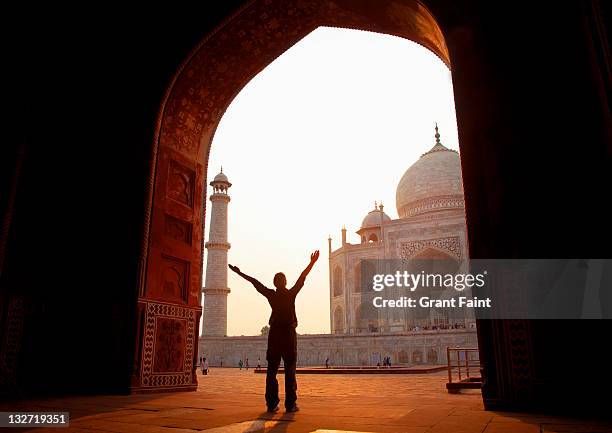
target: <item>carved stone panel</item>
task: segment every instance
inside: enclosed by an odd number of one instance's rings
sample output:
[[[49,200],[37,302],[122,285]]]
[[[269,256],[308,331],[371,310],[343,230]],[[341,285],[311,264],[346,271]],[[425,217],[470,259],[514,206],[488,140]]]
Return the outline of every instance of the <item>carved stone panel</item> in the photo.
[[[192,238],[192,230],[193,228],[191,223],[181,220],[170,215],[166,214],[165,217],[165,234],[169,237],[176,240],[184,243],[191,246]]]
[[[191,169],[173,160],[169,164],[169,168],[167,184],[167,196],[172,199],[177,201],[191,208],[193,207],[193,202],[195,186],[195,172]]]
[[[429,247],[433,247],[437,249],[441,250],[458,259],[461,258],[460,238],[455,236],[453,237],[449,237],[434,239],[409,241],[407,242],[402,242],[400,246],[400,257],[403,259],[409,259],[421,251]]]
[[[190,262],[166,255],[162,255],[162,268],[160,293],[158,294],[163,298],[175,301],[186,301],[187,297],[189,281],[189,272]]]

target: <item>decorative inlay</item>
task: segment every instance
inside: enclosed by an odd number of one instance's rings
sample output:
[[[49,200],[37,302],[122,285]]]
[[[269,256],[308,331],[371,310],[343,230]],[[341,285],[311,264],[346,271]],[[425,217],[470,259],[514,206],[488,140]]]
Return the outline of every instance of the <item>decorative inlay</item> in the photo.
[[[511,379],[517,393],[528,393],[533,380],[532,375],[533,367],[531,361],[531,356],[532,350],[530,346],[532,332],[529,328],[529,321],[525,320],[505,320],[503,325],[506,336],[505,346],[512,349],[508,353],[511,369]]]
[[[23,331],[25,310],[23,298],[12,296],[8,300],[7,305],[4,337],[0,344],[0,389],[10,386],[14,386],[17,380],[18,359],[21,348],[21,344]]]
[[[400,248],[400,257],[403,259],[409,259],[421,251],[429,247],[433,247],[446,252],[459,259],[461,258],[460,238],[456,236],[454,237],[448,237],[435,239],[410,241],[401,243]]]
[[[145,387],[171,387],[192,385],[194,346],[194,340],[196,309],[167,304],[151,302],[147,302],[146,307],[141,379],[140,386]],[[183,354],[177,360],[168,360],[164,352],[170,352],[168,356]]]
[[[191,223],[181,220],[170,215],[166,214],[165,217],[165,234],[169,237],[174,239],[185,243],[191,246],[192,238],[192,230],[193,228]]]
[[[440,210],[453,209],[459,208],[464,209],[464,199],[462,195],[451,195],[449,196],[440,196],[427,198],[411,202],[403,206],[399,211],[399,212],[404,218],[428,212]]]

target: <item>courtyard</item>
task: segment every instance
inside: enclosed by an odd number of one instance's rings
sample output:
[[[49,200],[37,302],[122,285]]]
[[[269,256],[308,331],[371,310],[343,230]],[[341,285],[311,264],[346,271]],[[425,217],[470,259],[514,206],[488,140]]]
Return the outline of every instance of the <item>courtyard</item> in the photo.
[[[612,432],[611,423],[543,415],[484,411],[480,391],[466,390],[459,394],[448,394],[445,387],[447,376],[445,372],[419,375],[346,374],[334,375],[298,375],[298,396],[299,412],[287,414],[282,409],[275,414],[266,414],[263,396],[266,375],[235,368],[215,368],[206,376],[198,375],[199,385],[196,392],[146,394],[123,396],[90,396],[42,399],[0,403],[0,411],[70,411],[70,427],[59,429],[35,428],[35,432],[103,432],[174,433],[202,432],[217,433],[312,432],[344,431],[367,432],[440,433],[444,432],[470,433]],[[283,396],[283,376],[279,375],[280,391]]]

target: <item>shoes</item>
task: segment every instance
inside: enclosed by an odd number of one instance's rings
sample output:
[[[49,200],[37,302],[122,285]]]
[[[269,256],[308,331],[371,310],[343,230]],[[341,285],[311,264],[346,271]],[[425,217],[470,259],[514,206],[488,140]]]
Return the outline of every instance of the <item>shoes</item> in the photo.
[[[277,404],[276,406],[272,408],[273,407],[268,407],[267,410],[268,413],[274,413],[279,411],[279,405]]]
[[[289,413],[293,412],[297,412],[299,411],[299,407],[298,406],[294,404],[292,407],[286,409],[286,412]]]

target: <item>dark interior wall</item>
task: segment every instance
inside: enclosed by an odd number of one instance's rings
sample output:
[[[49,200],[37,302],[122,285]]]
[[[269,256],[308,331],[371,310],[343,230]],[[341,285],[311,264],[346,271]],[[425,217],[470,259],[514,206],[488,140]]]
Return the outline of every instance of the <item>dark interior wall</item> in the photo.
[[[528,5],[508,2],[475,2],[469,17],[457,6],[454,14],[445,14],[444,2],[432,2],[432,8],[448,22],[442,23],[452,59],[471,258],[545,258],[608,257],[611,238],[609,203],[612,169],[609,60],[603,48],[608,7],[601,2],[582,1],[557,3],[532,2]],[[604,341],[612,329],[612,321],[550,321],[480,322],[479,327],[480,346],[486,372],[485,401],[490,408],[502,407],[566,410],[589,409],[605,403],[598,396],[602,388],[609,389],[611,377],[603,372],[610,366]],[[578,371],[580,363],[597,372],[597,380],[584,380]],[[604,26],[604,31],[597,34],[597,25]]]
[[[25,155],[0,287],[4,303],[9,294],[25,295],[27,302],[26,318],[18,369],[20,388],[41,391],[114,392],[127,390],[135,309],[137,269],[144,213],[145,192],[155,123],[162,97],[178,66],[203,37],[226,15],[236,8],[238,1],[225,1],[199,8],[176,5],[136,12],[114,7],[76,10],[72,7],[61,10],[55,5],[48,10],[23,10],[13,17],[19,24],[14,29],[12,59],[3,63],[9,68],[14,81],[7,83],[12,99],[5,102],[16,115],[10,124],[12,140],[2,143],[2,204],[6,206],[4,191],[10,189],[12,169],[16,146],[21,140],[25,141]]]

